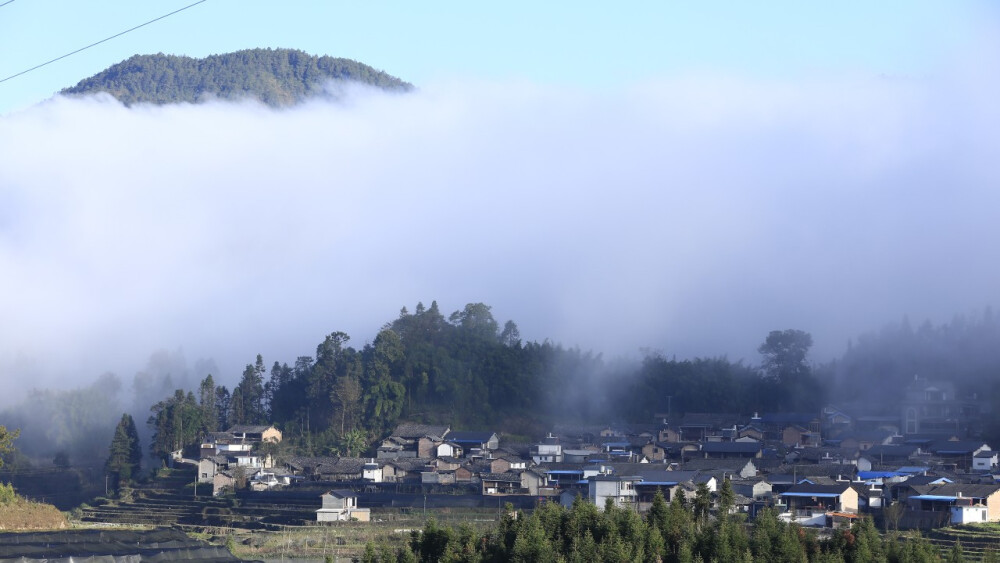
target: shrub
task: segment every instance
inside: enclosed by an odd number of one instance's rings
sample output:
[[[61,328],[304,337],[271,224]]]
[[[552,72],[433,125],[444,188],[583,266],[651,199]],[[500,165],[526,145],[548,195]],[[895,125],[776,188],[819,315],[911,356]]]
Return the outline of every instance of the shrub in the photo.
[[[15,491],[13,485],[9,484],[4,484],[0,483],[0,505],[5,505],[10,504],[18,500],[18,496],[17,496]]]

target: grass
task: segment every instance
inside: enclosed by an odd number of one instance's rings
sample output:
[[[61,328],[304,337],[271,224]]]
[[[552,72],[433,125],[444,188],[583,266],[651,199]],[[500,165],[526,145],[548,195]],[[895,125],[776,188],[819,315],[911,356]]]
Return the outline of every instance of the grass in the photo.
[[[6,499],[0,508],[0,530],[7,531],[47,530],[66,528],[68,524],[66,515],[53,506],[48,504],[39,503],[27,500],[21,497],[17,497],[13,499]]]
[[[406,512],[396,509],[372,509],[372,522],[341,522],[322,525],[288,527],[278,532],[253,532],[217,530],[218,535],[206,534],[200,537],[214,543],[226,543],[228,538],[234,554],[242,559],[261,559],[306,558],[323,559],[328,556],[343,558],[361,555],[368,541],[391,546],[394,550],[408,543],[411,530],[422,530],[430,518],[455,527],[465,523],[482,533],[496,525],[496,511],[485,509],[437,509],[427,514]]]

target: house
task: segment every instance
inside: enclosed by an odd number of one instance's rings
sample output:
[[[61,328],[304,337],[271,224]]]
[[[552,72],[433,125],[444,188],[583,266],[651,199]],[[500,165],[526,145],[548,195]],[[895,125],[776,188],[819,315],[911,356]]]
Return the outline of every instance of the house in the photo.
[[[676,443],[680,441],[680,434],[673,428],[666,427],[660,429],[657,434],[657,441],[664,443]]]
[[[873,429],[871,430],[859,430],[851,432],[843,432],[832,438],[827,442],[835,444],[846,450],[856,450],[862,452],[866,452],[872,448],[881,445],[890,445],[895,435],[894,431],[882,429]]]
[[[462,457],[464,452],[463,447],[453,442],[449,441],[437,446],[436,453],[436,457],[452,457],[457,458]]]
[[[444,485],[456,483],[456,474],[455,470],[436,468],[435,468],[421,472],[421,484],[429,485],[433,484]]]
[[[431,458],[437,453],[437,448],[446,441],[445,437],[449,435],[450,427],[446,425],[429,425],[413,423],[400,423],[390,436],[384,440],[377,450],[377,458],[382,459],[392,459],[404,457]]]
[[[320,473],[320,466],[326,464],[335,464],[337,458],[333,457],[315,457],[295,456],[286,460],[285,465],[286,472],[312,480],[319,480],[321,476]]]
[[[482,453],[499,449],[499,440],[496,433],[487,431],[453,431],[448,434],[448,441],[460,446],[465,452],[474,453]]]
[[[764,430],[760,425],[754,424],[750,424],[739,429],[737,433],[737,440],[747,438],[757,441],[763,441],[765,436]]]
[[[758,479],[744,479],[730,480],[730,484],[734,493],[755,500],[760,500],[770,496],[772,492],[772,484],[762,478]]]
[[[991,472],[998,466],[998,452],[985,450],[974,454],[972,467],[973,471]]]
[[[521,488],[527,491],[527,494],[533,496],[551,496],[556,495],[558,491],[549,481],[547,473],[542,470],[534,468],[520,472],[521,484]]]
[[[480,474],[485,473],[490,473],[490,463],[482,460],[467,462],[455,469],[456,479],[457,482],[471,482],[477,479]]]
[[[822,414],[822,424],[823,428],[832,429],[845,428],[850,426],[852,422],[852,417],[844,412],[832,406],[823,407]]]
[[[349,490],[332,490],[321,495],[322,507],[316,511],[317,522],[330,522],[354,520],[363,521],[370,521],[370,508],[357,508],[357,495]]]
[[[504,456],[493,459],[483,460],[489,463],[491,473],[502,473],[514,470],[522,470],[526,468],[526,461],[512,456]]]
[[[254,443],[267,442],[277,443],[282,441],[282,433],[272,425],[236,425],[229,428],[226,432],[235,438]]]
[[[333,458],[325,458],[325,461],[317,465],[314,472],[316,479],[324,481],[360,481],[363,477],[363,469],[367,462],[365,458],[341,457],[335,457]]]
[[[758,458],[762,457],[763,451],[763,445],[759,442],[707,442],[700,444],[699,452],[700,456],[706,459],[750,458]]]
[[[238,451],[208,456],[203,456],[206,450],[202,449],[203,457],[197,461],[198,483],[208,483],[215,482],[215,476],[222,471],[234,471],[242,475],[250,475],[261,469],[271,468],[273,464],[270,456],[260,456],[255,453],[247,451]]]
[[[964,433],[971,421],[978,418],[979,408],[975,401],[962,400],[957,396],[954,383],[946,381],[934,381],[915,376],[914,380],[907,386],[902,400],[898,402],[905,434],[932,432]]]
[[[720,475],[743,479],[755,477],[758,473],[758,469],[755,464],[753,459],[741,458],[730,458],[728,459],[692,459],[682,464],[681,468],[686,471],[695,471],[719,473]]]
[[[980,505],[986,507],[986,522],[1000,522],[1000,485],[991,484],[945,483],[946,484],[913,487],[918,494],[909,496],[907,500],[907,506],[910,510],[929,512],[950,512],[950,519],[959,518],[969,518],[975,511],[962,509],[954,512],[953,507],[964,507]]]
[[[982,441],[972,440],[944,440],[931,443],[927,449],[935,456],[940,458],[944,463],[954,463],[957,468],[964,470],[971,470],[974,464],[974,459],[976,455],[982,452],[991,450],[990,446]]]
[[[635,485],[643,479],[637,476],[622,476],[602,474],[588,478],[588,498],[598,509],[603,511],[608,500],[618,507],[632,507],[637,501],[638,496]]]
[[[222,494],[227,490],[231,491],[235,489],[237,484],[237,479],[233,472],[228,470],[219,470],[212,476],[213,492],[213,496],[217,496]]]
[[[807,431],[815,433],[815,443],[819,443],[821,439],[821,432],[822,422],[819,416],[809,413],[765,413],[759,417],[751,419],[751,424],[760,427],[764,430],[764,439],[768,441],[782,441],[785,428],[793,425],[798,426]]]
[[[910,496],[916,496],[927,491],[926,487],[952,483],[955,481],[946,477],[931,475],[914,475],[900,482],[890,484],[886,502],[898,501],[906,504]]]
[[[840,483],[829,485],[819,485],[808,483],[799,483],[780,494],[782,500],[786,502],[788,507],[787,516],[791,521],[805,526],[814,525],[826,526],[827,522],[827,513],[840,513],[857,514],[859,506],[859,496],[856,490],[848,483]]]
[[[562,462],[569,463],[584,463],[594,455],[600,453],[596,450],[586,449],[564,449],[562,452]]]
[[[521,478],[519,474],[515,473],[483,473],[479,476],[481,483],[481,488],[483,496],[525,494],[527,491],[521,488]]]
[[[630,460],[632,457],[631,443],[628,441],[610,441],[602,443],[602,451],[609,456],[610,459],[615,459]]]
[[[641,455],[651,462],[664,461],[667,457],[672,448],[662,442],[650,441],[641,447]]]
[[[374,459],[371,459],[362,466],[362,480],[367,482],[378,483],[383,481],[384,475],[382,469]]]
[[[563,460],[563,454],[562,447],[558,438],[550,432],[542,441],[541,443],[531,447],[530,455],[535,464],[554,463],[561,463]]]
[[[783,429],[782,434],[782,443],[787,446],[792,447],[808,447],[818,445],[820,433],[813,432],[797,424],[790,424]]]
[[[859,458],[858,463],[859,470],[869,471],[874,466],[879,466],[888,464],[905,463],[920,453],[919,447],[915,445],[905,444],[898,444],[884,445],[880,444],[869,447]]]
[[[431,460],[424,458],[397,458],[385,462],[382,467],[383,473],[383,482],[395,483],[412,482],[421,482],[423,472],[428,470]]]
[[[740,420],[739,415],[722,413],[686,413],[678,425],[679,441],[723,441],[726,429],[730,431],[729,439],[734,439],[736,434],[736,427]]]

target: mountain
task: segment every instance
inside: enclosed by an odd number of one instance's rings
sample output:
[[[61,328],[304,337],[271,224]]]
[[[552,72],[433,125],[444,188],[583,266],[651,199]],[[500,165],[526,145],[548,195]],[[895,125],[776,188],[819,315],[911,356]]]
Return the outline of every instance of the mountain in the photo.
[[[231,100],[253,98],[273,107],[289,106],[314,96],[324,96],[329,82],[352,82],[392,91],[409,91],[412,85],[388,74],[353,60],[323,56],[314,56],[298,50],[286,49],[249,49],[226,54],[214,55],[199,59],[184,56],[164,55],[136,55],[101,72],[61,91],[62,95],[81,95],[107,92],[127,106],[138,103],[166,104],[187,102],[196,103],[216,98]]]

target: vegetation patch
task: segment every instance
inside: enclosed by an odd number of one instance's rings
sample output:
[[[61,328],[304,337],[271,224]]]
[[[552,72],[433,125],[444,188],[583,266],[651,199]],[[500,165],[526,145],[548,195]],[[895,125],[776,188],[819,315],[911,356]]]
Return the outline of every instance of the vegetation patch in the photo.
[[[52,505],[29,501],[17,495],[11,485],[0,484],[0,530],[40,530],[61,529],[66,527],[67,523],[65,515]]]

